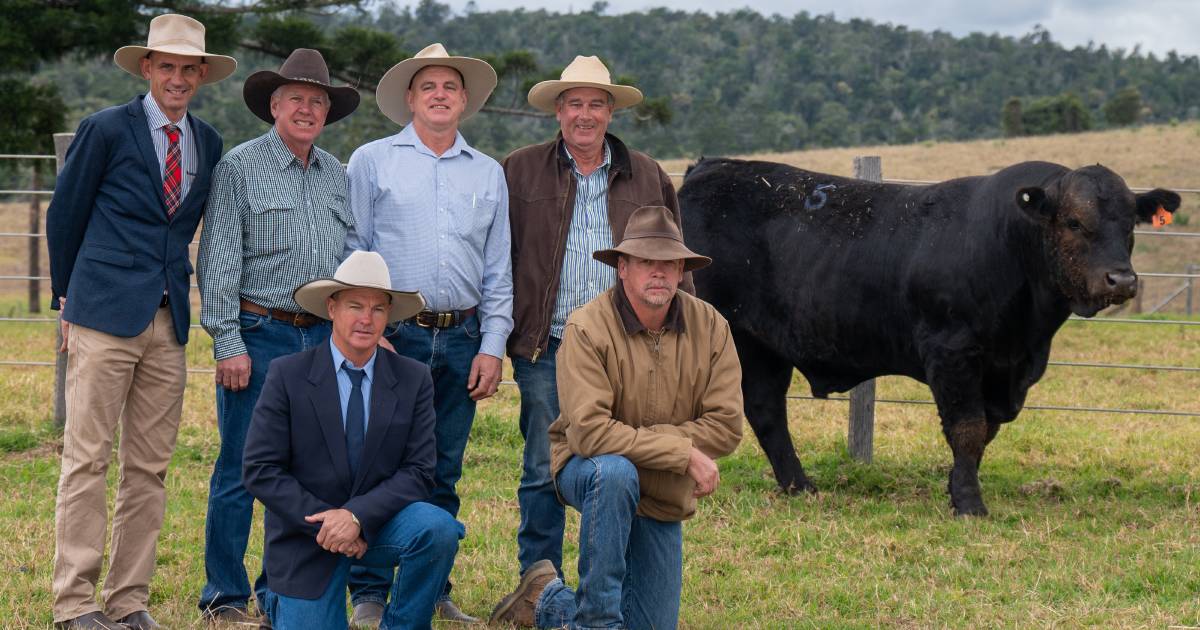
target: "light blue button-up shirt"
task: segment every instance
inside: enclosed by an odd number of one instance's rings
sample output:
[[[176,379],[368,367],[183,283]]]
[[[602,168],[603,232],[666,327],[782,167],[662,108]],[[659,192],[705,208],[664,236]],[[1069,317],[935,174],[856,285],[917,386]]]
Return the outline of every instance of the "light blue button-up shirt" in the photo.
[[[480,352],[501,358],[512,326],[512,287],[507,185],[501,167],[493,158],[472,149],[459,133],[452,147],[439,156],[426,147],[409,124],[398,134],[360,146],[350,158],[348,169],[350,200],[355,226],[347,235],[345,253],[358,249],[381,253],[389,268],[394,289],[420,292],[431,311],[465,310],[477,306],[482,336]]]
[[[592,258],[593,252],[611,248],[613,244],[612,231],[608,216],[608,178],[611,162],[611,153],[605,140],[602,164],[586,177],[580,172],[573,156],[567,149],[576,183],[576,192],[571,223],[569,227],[559,285],[551,320],[550,335],[557,338],[562,337],[567,319],[571,313],[614,285],[616,278],[616,270]]]
[[[342,425],[345,431],[349,400],[353,386],[350,377],[343,368],[343,363],[349,362],[336,346],[331,335],[329,341],[333,364],[337,379],[339,393]],[[371,385],[373,381],[373,371],[378,349],[376,349],[363,367],[361,366],[365,374],[361,387],[363,400],[364,418],[364,436],[369,425],[371,390]]]
[[[160,176],[164,175],[166,155],[169,145],[169,141],[164,126],[168,124],[174,124],[161,110],[151,93],[147,93],[142,101],[158,163]],[[180,200],[185,199],[197,172],[197,149],[186,113],[177,126],[180,130],[181,170],[181,179]]]

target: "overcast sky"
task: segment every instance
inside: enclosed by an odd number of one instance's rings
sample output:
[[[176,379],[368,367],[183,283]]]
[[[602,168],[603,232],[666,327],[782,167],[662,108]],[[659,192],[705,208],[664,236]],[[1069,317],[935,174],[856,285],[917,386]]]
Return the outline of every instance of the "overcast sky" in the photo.
[[[1046,28],[1054,40],[1067,46],[1086,45],[1088,41],[1129,50],[1139,43],[1144,53],[1152,51],[1160,56],[1170,49],[1186,55],[1200,55],[1200,0],[804,0],[706,0],[702,2],[683,0],[609,0],[608,14],[636,11],[659,6],[688,11],[701,7],[707,12],[728,12],[748,6],[765,15],[776,13],[787,16],[806,10],[813,15],[833,13],[840,20],[858,17],[881,23],[902,24],[917,30],[942,30],[961,36],[974,31],[1019,36],[1030,32],[1038,23]],[[487,11],[524,7],[531,10],[541,8],[561,12],[582,11],[591,7],[593,0],[475,0],[478,10]],[[457,13],[467,4],[467,0],[448,0]]]

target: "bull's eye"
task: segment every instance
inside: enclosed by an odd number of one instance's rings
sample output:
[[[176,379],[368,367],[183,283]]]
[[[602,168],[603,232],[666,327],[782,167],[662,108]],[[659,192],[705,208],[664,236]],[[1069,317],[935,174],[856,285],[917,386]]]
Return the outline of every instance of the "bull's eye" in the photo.
[[[1071,230],[1077,232],[1082,230],[1082,224],[1078,220],[1073,218],[1069,218],[1066,222],[1067,227]]]

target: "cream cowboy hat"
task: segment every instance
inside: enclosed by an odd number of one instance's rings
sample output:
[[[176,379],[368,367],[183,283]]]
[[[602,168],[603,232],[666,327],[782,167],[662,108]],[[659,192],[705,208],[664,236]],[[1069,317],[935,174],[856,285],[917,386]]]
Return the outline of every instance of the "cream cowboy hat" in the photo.
[[[114,54],[114,63],[137,78],[142,78],[140,60],[155,51],[179,55],[199,57],[208,65],[208,72],[202,84],[215,83],[231,75],[236,68],[238,62],[232,57],[205,52],[205,26],[193,18],[176,14],[164,14],[151,19],[146,46],[131,45],[119,48]]]
[[[407,104],[406,93],[414,76],[422,69],[429,66],[445,66],[457,70],[462,76],[468,99],[460,121],[465,120],[480,110],[498,83],[497,74],[491,65],[482,60],[468,57],[450,56],[441,43],[433,43],[412,57],[398,63],[388,70],[380,81],[376,91],[377,106],[383,114],[397,124],[405,125],[412,121],[412,112]]]
[[[592,256],[595,260],[615,268],[621,254],[629,255],[649,260],[684,260],[684,271],[691,271],[708,266],[711,262],[711,258],[695,253],[685,246],[681,232],[668,208],[661,206],[644,206],[637,209],[630,217],[621,242],[613,248],[595,251]]]
[[[595,56],[577,56],[562,72],[559,80],[550,80],[539,82],[530,89],[527,99],[531,106],[546,112],[556,113],[555,101],[562,92],[576,87],[593,87],[609,92],[614,98],[613,110],[629,107],[640,103],[643,99],[643,95],[637,88],[612,83],[609,69]]]
[[[327,298],[339,291],[359,288],[374,289],[387,293],[391,298],[391,309],[388,316],[388,324],[413,317],[424,308],[425,302],[418,292],[398,291],[391,288],[390,275],[387,265],[381,255],[375,252],[353,251],[338,267],[332,279],[327,278],[317,279],[302,285],[294,291],[293,298],[303,310],[325,319],[331,319],[327,306]]]

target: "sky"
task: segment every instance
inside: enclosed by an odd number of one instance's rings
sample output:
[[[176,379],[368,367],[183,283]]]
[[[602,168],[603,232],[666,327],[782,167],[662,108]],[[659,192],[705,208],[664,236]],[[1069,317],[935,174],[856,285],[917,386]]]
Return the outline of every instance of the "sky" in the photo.
[[[1090,42],[1130,50],[1140,43],[1142,52],[1153,52],[1160,56],[1170,50],[1187,55],[1200,55],[1200,38],[1196,35],[1200,22],[1200,0],[814,0],[707,0],[699,3],[686,0],[608,0],[607,14],[630,12],[661,6],[683,11],[728,12],[747,7],[766,15],[777,13],[787,17],[806,10],[812,15],[833,14],[840,20],[858,17],[881,23],[901,24],[916,30],[942,30],[960,36],[974,32],[997,33],[1019,37],[1032,31],[1038,23],[1048,30],[1054,40],[1069,48]],[[478,11],[489,11],[522,7],[531,10],[542,8],[563,13],[588,10],[594,0],[474,0]],[[448,0],[454,11],[461,12],[468,0]]]

